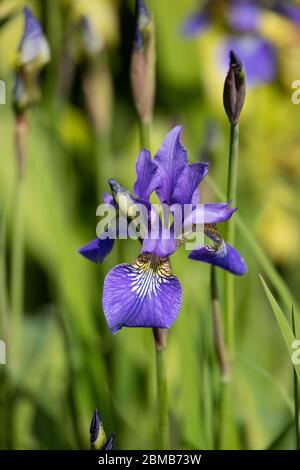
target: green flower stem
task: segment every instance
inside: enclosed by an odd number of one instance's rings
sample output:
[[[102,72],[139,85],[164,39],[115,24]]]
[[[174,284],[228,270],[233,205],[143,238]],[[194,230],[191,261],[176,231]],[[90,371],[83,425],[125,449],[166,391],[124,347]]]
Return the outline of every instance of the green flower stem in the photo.
[[[225,339],[231,361],[233,360],[235,351],[234,316],[234,279],[233,275],[229,273],[225,273],[224,286],[224,311],[225,333]],[[230,201],[234,206],[236,199],[238,168],[238,151],[239,129],[239,124],[232,124],[230,130],[229,168],[228,169],[227,196],[227,201]],[[234,245],[235,237],[235,222],[233,218],[226,223],[226,232],[225,236],[226,240],[230,245]]]
[[[221,311],[219,298],[218,294],[217,279],[216,267],[212,265],[211,268],[211,294],[212,310],[213,322],[214,338],[215,348],[221,374],[222,382],[226,382],[229,380],[231,372],[225,343],[224,338],[221,316]]]
[[[150,123],[144,123],[140,122],[140,140],[141,148],[146,148],[146,149],[150,150]]]
[[[11,343],[10,345],[12,358],[11,362],[17,370],[20,351],[19,352],[21,336],[23,307],[24,285],[24,193],[25,173],[27,153],[27,145],[28,129],[27,116],[24,112],[16,115],[15,141],[17,169],[13,210],[13,223],[11,273],[11,330],[10,337]]]
[[[11,278],[11,343],[14,364],[18,360],[19,354],[19,347],[22,323],[23,300],[24,290],[24,225],[23,202],[23,188],[24,184],[23,175],[19,175],[16,183],[14,203],[14,213],[12,243],[12,255]]]
[[[7,282],[6,275],[7,277],[6,262],[6,219],[5,212],[3,211],[0,218],[0,331],[4,338],[7,338],[8,332],[8,303],[7,286]]]
[[[99,135],[95,137],[95,153],[96,159],[97,181],[97,189],[98,205],[103,203],[103,193],[109,189],[107,181],[115,172],[113,169],[113,165],[110,139],[108,135]]]
[[[169,432],[168,409],[168,401],[167,378],[167,363],[166,342],[167,334],[165,330],[161,329],[153,329],[154,338],[156,355],[156,364],[157,386],[158,410],[158,449],[165,450],[169,449]]]

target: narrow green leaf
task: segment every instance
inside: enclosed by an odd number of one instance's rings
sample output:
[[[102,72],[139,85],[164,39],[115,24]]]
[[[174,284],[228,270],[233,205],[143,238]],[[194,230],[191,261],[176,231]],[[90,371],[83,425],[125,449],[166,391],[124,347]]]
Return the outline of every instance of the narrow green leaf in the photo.
[[[295,424],[295,428],[296,446],[296,450],[300,450],[300,440],[299,419],[299,398],[298,385],[297,376],[294,368],[293,373],[294,397],[294,404]],[[294,308],[292,305],[292,330],[295,337],[296,337],[296,329],[294,312]]]
[[[294,351],[292,346],[295,340],[296,339],[290,326],[284,314],[278,304],[267,285],[262,276],[260,274],[260,278],[267,297],[269,302],[271,306],[280,329],[288,350],[290,356],[291,358]],[[293,364],[299,381],[300,381],[300,364]]]

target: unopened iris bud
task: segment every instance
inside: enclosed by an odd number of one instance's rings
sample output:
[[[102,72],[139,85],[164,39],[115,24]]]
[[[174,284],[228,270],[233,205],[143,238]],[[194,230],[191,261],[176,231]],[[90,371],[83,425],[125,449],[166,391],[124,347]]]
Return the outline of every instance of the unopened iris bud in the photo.
[[[90,439],[91,449],[94,450],[99,450],[103,449],[103,448],[106,443],[106,437],[101,417],[99,413],[98,409],[95,409],[92,419],[90,427]]]
[[[108,450],[106,451],[113,450],[115,441],[115,433],[113,433],[108,439],[102,449],[103,450]]]
[[[40,98],[40,90],[38,80],[41,69],[50,61],[50,51],[49,46],[40,24],[27,7],[24,7],[24,13],[25,25],[23,35],[18,49],[19,55],[17,63],[16,79],[13,92],[14,96],[14,105],[15,109],[18,114],[24,111],[30,106],[36,103]]]
[[[120,212],[126,217],[130,219],[132,216],[136,215],[136,209],[137,207],[136,202],[133,197],[128,190],[127,190],[119,183],[114,179],[109,179],[108,181],[111,188],[114,200],[118,207]]]
[[[230,53],[230,66],[224,83],[223,100],[225,111],[231,124],[234,125],[238,123],[241,112],[244,104],[246,93],[246,86],[245,73],[243,64],[232,50]]]
[[[144,123],[150,122],[152,117],[153,111],[155,88],[155,38],[154,23],[152,17],[149,12],[144,0],[136,0],[135,21],[135,33],[131,63],[131,82],[134,101],[140,120]]]
[[[19,46],[19,66],[27,68],[31,70],[38,71],[50,61],[50,49],[42,28],[39,22],[32,14],[28,7],[24,7],[25,26],[24,33]]]

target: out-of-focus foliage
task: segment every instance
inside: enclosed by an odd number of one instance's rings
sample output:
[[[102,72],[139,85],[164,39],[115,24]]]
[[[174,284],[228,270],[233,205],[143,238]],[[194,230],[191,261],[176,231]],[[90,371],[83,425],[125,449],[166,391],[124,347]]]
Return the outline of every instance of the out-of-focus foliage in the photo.
[[[124,329],[114,337],[109,333],[101,308],[101,293],[104,276],[115,263],[135,260],[138,246],[130,241],[118,241],[116,249],[99,268],[77,255],[77,249],[94,236],[97,222],[96,213],[100,192],[108,189],[106,177],[115,177],[126,187],[132,187],[135,177],[135,163],[139,148],[138,127],[130,90],[129,69],[133,32],[133,2],[105,0],[44,0],[26,2],[41,20],[52,49],[52,61],[42,76],[43,101],[30,112],[30,134],[24,193],[26,229],[25,303],[22,332],[22,352],[18,369],[11,369],[9,351],[7,366],[0,365],[0,448],[89,448],[89,426],[93,409],[99,408],[108,433],[115,432],[117,449],[156,448],[156,415],[155,362],[151,330]],[[240,167],[238,207],[244,219],[299,302],[300,166],[300,107],[291,103],[291,82],[300,78],[300,32],[287,21],[266,13],[261,27],[278,48],[279,74],[275,83],[249,89],[240,123]],[[156,23],[157,73],[155,114],[151,134],[151,151],[156,150],[166,133],[175,122],[184,125],[183,139],[193,162],[199,159],[206,145],[208,128],[213,130],[209,152],[204,155],[211,163],[210,172],[223,190],[226,184],[228,145],[228,122],[222,106],[222,92],[225,73],[218,65],[215,49],[223,34],[216,26],[201,38],[189,40],[181,35],[181,23],[195,6],[194,0],[148,1]],[[228,434],[228,447],[266,449],[287,428],[275,448],[294,448],[292,385],[292,370],[290,359],[258,278],[261,267],[243,239],[238,235],[237,246],[250,267],[247,277],[236,279],[236,323],[237,355],[232,387],[234,399],[231,405],[237,432]],[[173,448],[215,448],[218,430],[220,378],[214,350],[209,288],[209,266],[187,260],[187,252],[179,250],[173,258],[173,270],[183,283],[184,301],[179,318],[170,332],[168,343],[168,366],[171,442]],[[9,266],[14,210],[12,197],[16,170],[14,142],[14,119],[11,94],[17,46],[22,33],[24,1],[4,0],[0,2],[0,78],[7,82],[7,105],[0,105],[1,150],[0,163],[0,208],[5,206],[8,222],[6,254]],[[97,137],[90,124],[82,86],[87,63],[77,52],[80,15],[89,16],[106,45],[105,62],[110,70],[114,100],[111,131]],[[217,199],[207,184],[202,191],[202,200]],[[0,330],[0,339],[11,340]],[[221,292],[223,276],[218,272]]]

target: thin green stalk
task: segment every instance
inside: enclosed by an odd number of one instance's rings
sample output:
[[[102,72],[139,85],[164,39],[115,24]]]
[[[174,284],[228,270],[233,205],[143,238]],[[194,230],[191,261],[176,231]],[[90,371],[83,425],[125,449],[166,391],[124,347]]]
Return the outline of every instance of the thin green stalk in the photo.
[[[1,215],[0,222],[0,332],[3,338],[7,338],[8,332],[8,303],[7,286],[7,282],[6,275],[7,277],[6,262],[6,221],[5,212],[3,211]]]
[[[150,123],[145,123],[140,122],[140,138],[141,148],[147,148],[149,151],[150,141]]]
[[[162,329],[153,329],[155,343],[156,359],[157,390],[158,410],[158,449],[165,450],[169,449],[169,431],[168,408],[167,374],[166,339],[166,331]]]
[[[13,210],[13,223],[12,246],[11,275],[11,331],[10,340],[11,342],[12,358],[11,362],[16,369],[18,365],[22,323],[24,287],[24,195],[24,182],[27,153],[27,147],[28,127],[26,114],[21,113],[16,115],[16,131],[15,136],[17,171]]]
[[[235,349],[234,318],[234,279],[231,273],[225,273],[224,286],[224,309],[225,331],[225,337],[231,361],[233,360]],[[237,187],[238,165],[238,151],[239,129],[239,123],[235,124],[231,124],[230,131],[229,167],[228,170],[227,195],[227,201],[230,201],[233,205],[235,204]],[[233,218],[227,222],[226,229],[226,240],[230,245],[234,245],[235,235],[235,222]]]
[[[11,333],[11,337],[13,353],[13,360],[17,362],[19,354],[19,347],[21,331],[23,305],[24,285],[24,225],[23,202],[23,189],[24,183],[22,174],[20,175],[16,182],[14,205],[14,213],[12,243],[12,257],[11,280]]]
[[[299,418],[299,400],[298,381],[297,374],[295,369],[293,366],[293,374],[294,396],[294,404],[295,426],[295,432],[296,446],[296,450],[300,450],[300,439]],[[292,307],[292,328],[295,338],[296,336],[296,329],[294,311],[294,307]]]
[[[95,152],[96,156],[97,176],[97,195],[98,199],[97,203],[100,204],[102,203],[103,193],[109,189],[107,184],[107,180],[112,177],[115,172],[113,169],[113,164],[111,150],[110,140],[109,136],[103,135],[104,136],[97,135],[99,136],[95,136]]]
[[[215,349],[219,365],[222,381],[223,382],[227,382],[230,378],[231,371],[227,353],[226,346],[224,341],[224,337],[222,324],[220,303],[218,294],[217,279],[216,267],[212,265],[211,268],[211,293],[212,311],[213,323],[214,337]]]

